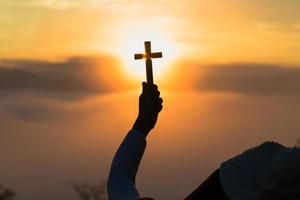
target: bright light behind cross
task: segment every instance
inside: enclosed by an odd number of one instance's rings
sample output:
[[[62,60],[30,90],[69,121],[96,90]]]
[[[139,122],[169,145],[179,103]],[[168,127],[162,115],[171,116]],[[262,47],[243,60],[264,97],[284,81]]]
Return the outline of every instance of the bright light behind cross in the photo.
[[[123,66],[127,74],[131,77],[140,80],[145,80],[145,67],[141,62],[137,62],[133,59],[133,55],[138,52],[144,52],[144,41],[151,41],[153,51],[162,51],[164,55],[164,59],[153,59],[153,72],[155,76],[155,81],[161,79],[165,74],[171,63],[177,56],[176,49],[169,40],[166,36],[167,34],[155,28],[155,25],[151,30],[151,26],[143,26],[141,27],[128,27],[128,30],[125,30],[122,41],[125,42],[121,45],[120,54],[122,58]]]

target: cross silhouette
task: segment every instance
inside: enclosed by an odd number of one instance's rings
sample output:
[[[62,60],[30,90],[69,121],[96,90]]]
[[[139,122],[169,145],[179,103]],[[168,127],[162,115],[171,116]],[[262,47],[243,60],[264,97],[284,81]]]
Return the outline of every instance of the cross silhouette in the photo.
[[[153,77],[152,62],[151,58],[162,58],[162,52],[151,52],[151,42],[149,41],[145,41],[144,43],[145,49],[145,53],[143,54],[135,54],[134,56],[135,60],[142,59],[146,59],[146,69],[147,83],[153,84]]]

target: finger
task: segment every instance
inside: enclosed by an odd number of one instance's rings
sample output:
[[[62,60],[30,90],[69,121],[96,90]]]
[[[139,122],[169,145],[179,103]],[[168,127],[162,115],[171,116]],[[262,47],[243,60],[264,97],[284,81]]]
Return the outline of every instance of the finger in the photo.
[[[157,113],[161,112],[162,108],[163,110],[163,105],[160,105],[157,109]]]
[[[155,104],[155,109],[158,113],[159,112],[162,106],[163,100],[162,98],[159,98],[157,102]]]
[[[155,95],[158,99],[160,95],[160,91],[158,90],[155,91]]]
[[[154,99],[155,106],[156,105],[158,105],[163,103],[163,99],[160,97],[158,97]]]
[[[140,93],[139,99],[143,99],[145,96],[143,92],[141,95]]]
[[[161,98],[158,99],[158,104],[162,104],[163,103],[163,99]]]
[[[153,83],[152,88],[154,91],[159,89],[158,88],[158,87],[155,83],[154,85]]]
[[[158,88],[157,85],[146,83],[145,84],[145,89],[146,91],[144,92],[150,93],[148,94],[154,95],[156,92]]]
[[[146,89],[146,84],[147,86],[146,82],[142,82],[142,93],[144,93]]]
[[[158,100],[160,96],[160,91],[157,90],[152,93],[152,98],[154,102],[158,101]]]

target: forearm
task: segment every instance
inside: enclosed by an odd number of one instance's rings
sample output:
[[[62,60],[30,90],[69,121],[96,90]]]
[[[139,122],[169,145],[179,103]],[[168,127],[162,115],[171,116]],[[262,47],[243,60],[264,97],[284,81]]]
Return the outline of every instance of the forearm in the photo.
[[[108,196],[110,200],[136,200],[139,196],[138,192],[135,187],[135,179],[138,169],[140,163],[146,146],[146,139],[145,139],[148,134],[154,127],[157,121],[158,115],[162,108],[162,104],[163,100],[160,97],[160,93],[157,86],[152,84],[143,83],[143,91],[139,99],[139,113],[137,119],[134,124],[132,129],[127,135],[120,146],[115,155],[112,163],[108,180]]]
[[[108,189],[109,199],[124,199],[136,198],[139,196],[137,191],[135,187],[135,179],[138,169],[140,163],[146,146],[146,140],[144,134],[139,131],[132,129],[127,135],[121,144],[117,151],[115,155],[112,163],[108,180]]]

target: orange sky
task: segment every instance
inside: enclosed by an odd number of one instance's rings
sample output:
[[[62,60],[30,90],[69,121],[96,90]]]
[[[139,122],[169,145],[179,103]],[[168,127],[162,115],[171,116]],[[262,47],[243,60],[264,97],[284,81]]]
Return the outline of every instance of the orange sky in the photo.
[[[275,62],[295,64],[299,64],[300,25],[299,18],[299,1],[295,0],[279,1],[263,0],[245,1],[229,0],[225,1],[219,0],[210,0],[172,1],[160,0],[148,2],[127,0],[104,1],[82,0],[73,1],[67,0],[33,0],[24,2],[16,0],[0,2],[0,16],[1,30],[0,41],[1,45],[0,52],[2,58],[10,57],[35,58],[46,58],[54,59],[77,55],[86,55],[111,54],[118,58],[122,57],[121,52],[131,51],[127,42],[137,40],[141,42],[155,36],[159,43],[163,41],[171,46],[178,54],[171,59],[188,58],[193,58],[202,62],[223,62],[242,61]],[[168,53],[169,47],[165,45],[165,53]]]
[[[181,199],[190,192],[212,171],[223,161],[250,147],[267,140],[278,141],[286,145],[293,145],[299,136],[300,46],[300,2],[296,0],[275,1],[271,0],[210,0],[168,1],[164,0],[148,1],[118,0],[13,0],[0,2],[0,155],[1,161],[0,182],[15,189],[20,200],[45,199],[76,199],[75,194],[68,185],[69,182],[99,182],[106,179],[112,156],[125,134],[131,127],[137,113],[140,82],[145,81],[145,69],[143,61],[135,61],[132,55],[143,51],[143,41],[152,40],[153,51],[163,51],[163,58],[154,61],[154,79],[159,85],[165,106],[155,129],[148,140],[148,146],[138,179],[138,185],[143,195],[161,199]]]

